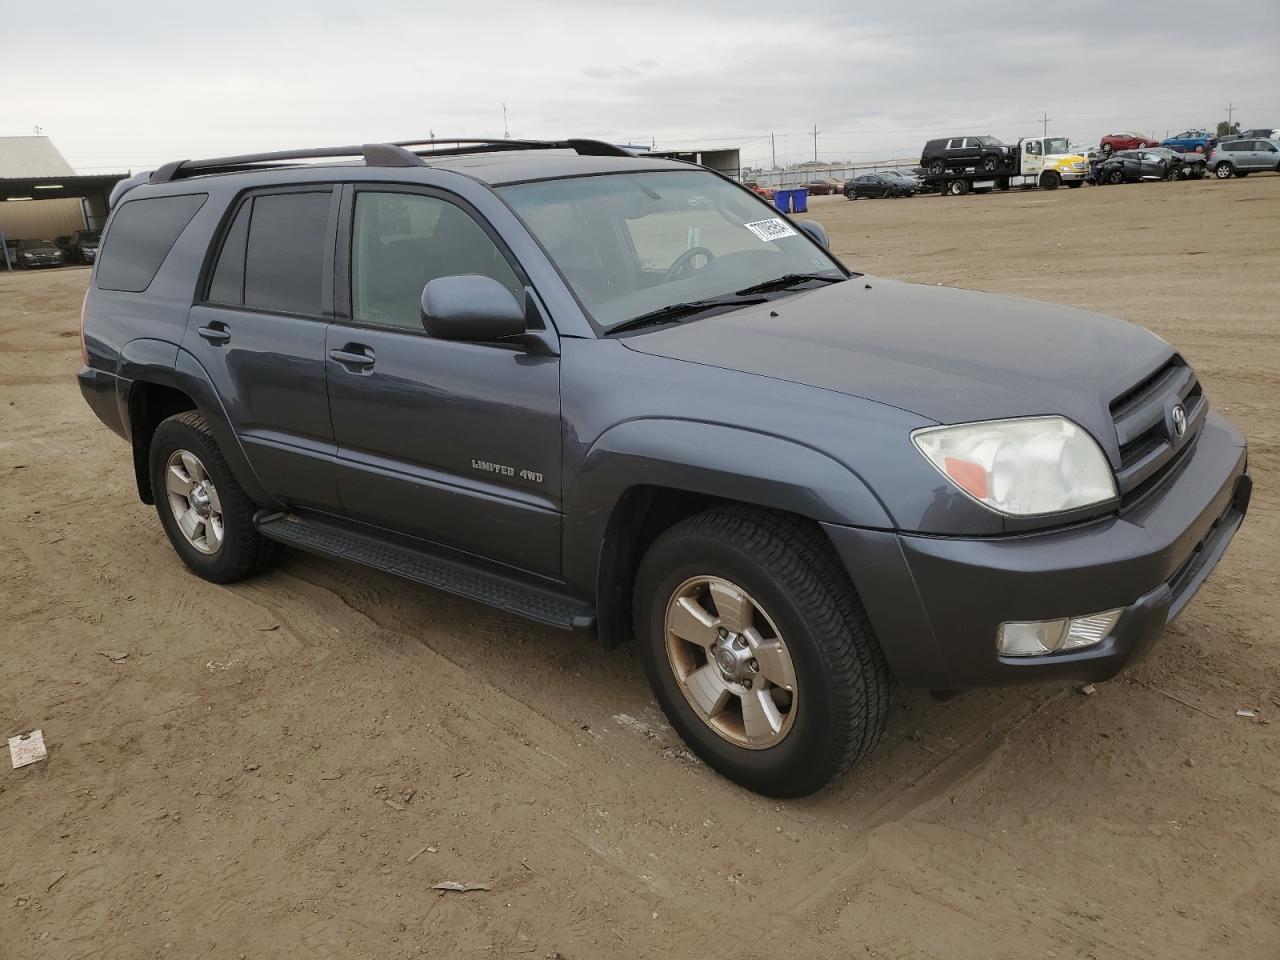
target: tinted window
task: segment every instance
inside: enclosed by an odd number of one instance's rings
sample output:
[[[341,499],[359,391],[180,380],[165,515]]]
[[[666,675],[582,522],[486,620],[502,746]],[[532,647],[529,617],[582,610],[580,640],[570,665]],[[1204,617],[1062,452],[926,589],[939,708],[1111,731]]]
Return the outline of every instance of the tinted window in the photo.
[[[246,201],[241,206],[230,229],[227,233],[211,281],[207,298],[211,302],[232,305],[242,305],[244,296],[244,273],[248,231],[252,201]]]
[[[256,196],[253,200],[248,232],[244,276],[244,305],[251,308],[317,316],[321,311],[322,278],[325,240],[328,227],[331,191],[321,193],[296,193]]]
[[[115,215],[97,266],[96,284],[101,289],[140,293],[147,289],[175,242],[207,198],[207,193],[195,194],[135,200],[125,203]]]
[[[523,303],[523,284],[492,240],[469,214],[454,204],[438,198],[411,194],[361,191],[356,194],[352,242],[351,287],[353,320],[421,330],[420,304],[423,287],[433,278],[474,273],[496,279]]]

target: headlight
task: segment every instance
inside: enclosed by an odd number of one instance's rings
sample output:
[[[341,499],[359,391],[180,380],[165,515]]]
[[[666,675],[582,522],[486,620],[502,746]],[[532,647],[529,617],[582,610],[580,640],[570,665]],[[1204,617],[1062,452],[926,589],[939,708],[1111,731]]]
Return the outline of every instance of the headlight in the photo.
[[[917,429],[910,435],[914,444],[937,470],[964,493],[998,513],[1015,516],[1032,516],[1067,511],[1116,498],[1113,474],[1099,446],[1085,430],[1062,417],[1037,417],[1029,418]]]

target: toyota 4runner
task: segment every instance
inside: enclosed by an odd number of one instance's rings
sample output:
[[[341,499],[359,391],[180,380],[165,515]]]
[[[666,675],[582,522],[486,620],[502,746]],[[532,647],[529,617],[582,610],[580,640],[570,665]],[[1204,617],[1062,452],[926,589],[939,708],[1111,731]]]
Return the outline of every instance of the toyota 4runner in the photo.
[[[265,570],[280,544],[367,565],[542,622],[637,647],[660,705],[693,750],[716,770],[757,791],[783,796],[814,792],[864,756],[883,732],[894,682],[937,690],[1111,676],[1159,637],[1218,562],[1244,517],[1251,489],[1243,436],[1211,406],[1191,367],[1163,340],[1127,322],[1049,304],[872,278],[848,271],[829,251],[821,226],[787,219],[740,185],[692,164],[634,156],[604,143],[419,141],[172,163],[119,184],[83,310],[81,391],[99,417],[130,443],[139,496],[154,505],[174,549],[195,575],[224,584]]]

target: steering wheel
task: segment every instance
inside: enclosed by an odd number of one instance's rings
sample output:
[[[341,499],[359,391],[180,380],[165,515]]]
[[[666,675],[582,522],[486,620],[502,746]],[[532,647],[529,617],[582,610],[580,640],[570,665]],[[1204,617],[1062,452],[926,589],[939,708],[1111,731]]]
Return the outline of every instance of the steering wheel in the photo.
[[[666,270],[662,282],[669,282],[684,277],[690,270],[690,265],[696,256],[701,255],[705,257],[708,264],[715,259],[715,254],[710,250],[701,246],[695,246],[681,253]],[[705,269],[705,266],[699,269]]]

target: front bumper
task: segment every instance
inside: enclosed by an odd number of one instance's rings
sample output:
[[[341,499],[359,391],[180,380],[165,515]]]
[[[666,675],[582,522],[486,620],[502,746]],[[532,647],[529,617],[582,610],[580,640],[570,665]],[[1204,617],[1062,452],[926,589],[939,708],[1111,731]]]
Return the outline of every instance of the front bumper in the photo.
[[[892,670],[903,684],[942,690],[1064,679],[1101,680],[1111,677],[1159,637],[1167,623],[1180,613],[1217,564],[1244,518],[1252,491],[1244,438],[1227,420],[1211,412],[1192,452],[1157,492],[1125,512],[1065,529],[982,539],[938,537],[824,525],[858,589]],[[1037,657],[1008,658],[997,655],[995,643],[1000,622],[1087,615],[1117,608],[1125,610],[1112,633],[1096,646]]]

